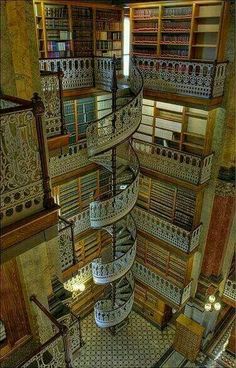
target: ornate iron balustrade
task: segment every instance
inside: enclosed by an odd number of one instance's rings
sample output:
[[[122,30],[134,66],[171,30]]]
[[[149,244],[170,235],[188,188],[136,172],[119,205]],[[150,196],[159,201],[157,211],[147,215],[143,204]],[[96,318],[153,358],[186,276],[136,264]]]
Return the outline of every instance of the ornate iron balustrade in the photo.
[[[144,87],[148,89],[171,93],[210,99],[223,95],[224,84],[226,73],[227,62],[219,62],[185,61],[176,60],[140,57],[136,57],[135,61],[137,66],[139,67],[144,79]]]
[[[44,112],[44,107],[42,102],[38,95],[34,94],[32,101],[27,101],[8,96],[0,96],[1,101],[5,101],[5,106],[9,106],[1,110],[1,179],[1,216],[2,226],[4,227],[24,218],[32,215],[46,208],[48,209],[54,207],[54,202],[51,195],[45,141],[42,124],[42,116]],[[13,104],[17,105],[12,107]]]
[[[43,59],[39,60],[40,71],[46,71],[55,72],[62,71],[63,73],[62,85],[64,90],[70,89],[83,88],[87,88],[92,87],[95,85],[105,90],[110,91],[111,82],[112,78],[112,58],[106,57],[87,57],[85,58],[81,58]],[[121,63],[121,59],[118,59],[120,65]]]
[[[36,296],[32,295],[30,299],[38,308],[36,310],[38,316],[39,314],[39,320],[44,320],[42,319],[48,318],[52,325],[51,331],[47,328],[47,335],[53,335],[50,337],[40,336],[40,338],[42,345],[37,349],[28,357],[22,362],[17,365],[17,368],[25,368],[33,366],[37,368],[43,367],[48,368],[56,367],[67,368],[71,367],[73,343],[71,347],[72,340],[68,333],[68,327],[58,322],[46,308],[37,300]]]
[[[69,221],[72,221],[74,225],[74,235],[77,235],[84,231],[88,230],[90,227],[90,213],[89,209],[87,209],[69,218]]]
[[[99,201],[95,201],[90,204],[90,221],[91,227],[95,228],[99,228],[104,227],[112,223],[117,221],[121,218],[128,214],[132,209],[137,201],[139,185],[139,176],[137,176],[134,182],[133,182],[125,189],[114,197],[107,200]]]
[[[236,282],[235,280],[227,279],[225,285],[223,295],[228,298],[234,301],[236,301]]]
[[[76,261],[74,251],[74,223],[65,219],[61,217],[59,217],[58,229],[59,233],[59,247],[61,266],[62,271],[63,271],[73,265]]]
[[[49,161],[50,169],[50,173],[53,178],[73,171],[77,170],[90,164],[92,163],[90,162],[88,157],[87,150],[87,144],[86,140],[82,140],[84,141],[81,141],[76,144],[70,146],[68,152],[60,155],[61,156],[54,156],[50,158],[50,163]]]
[[[132,139],[132,143],[140,161],[140,165],[146,168],[153,170],[158,171],[162,173],[194,184],[202,184],[210,179],[213,156],[213,153],[205,157],[201,157],[196,155],[183,152],[170,148],[159,145],[153,144],[136,139]]]
[[[160,218],[159,217],[136,206],[133,211],[133,213],[138,229],[142,231],[146,232],[153,236],[170,244],[176,248],[188,253],[192,251],[199,245],[202,225],[200,225],[192,231],[188,231],[165,220]]]
[[[42,97],[45,108],[45,113],[44,117],[46,122],[46,131],[47,137],[50,137],[58,135],[62,135],[67,133],[64,120],[64,112],[62,90],[62,83],[63,73],[59,71],[58,72],[43,71],[42,70],[40,74],[41,78],[41,85],[43,94]]]
[[[185,287],[180,287],[161,276],[148,269],[148,268],[137,262],[135,262],[133,267],[133,271],[136,278],[142,282],[149,286],[155,290],[166,299],[175,304],[179,306],[183,305],[191,296],[191,282]]]
[[[127,318],[130,313],[131,312],[134,300],[134,281],[132,276],[132,272],[130,272],[125,276],[132,290],[130,296],[127,301],[121,305],[114,307],[110,299],[104,299],[100,300],[96,303],[94,308],[94,312],[96,323],[100,328],[104,328],[111,327],[117,325]]]
[[[123,222],[126,224],[121,224],[126,227],[128,231],[130,243],[126,248],[128,248],[125,253],[117,252],[116,258],[110,262],[103,262],[103,259],[101,258],[94,259],[92,262],[92,271],[94,280],[96,284],[107,284],[121,278],[123,276],[127,273],[133,264],[136,254],[136,249],[137,239],[136,228],[134,220],[132,216],[128,215]],[[113,231],[113,227],[110,231],[107,229],[112,235]],[[119,241],[119,236],[117,236],[117,241]]]
[[[63,73],[62,85],[64,90],[71,89],[83,88],[88,87],[94,87],[94,60],[90,57],[85,58],[79,58],[45,59],[39,59],[40,71],[49,71],[53,72],[62,71]]]

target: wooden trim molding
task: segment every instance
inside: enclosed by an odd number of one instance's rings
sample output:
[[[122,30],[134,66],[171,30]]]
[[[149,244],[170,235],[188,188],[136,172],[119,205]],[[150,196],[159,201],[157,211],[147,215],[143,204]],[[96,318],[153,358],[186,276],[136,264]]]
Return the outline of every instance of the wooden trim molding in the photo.
[[[12,246],[40,232],[45,230],[50,227],[54,225],[58,222],[58,212],[59,206],[55,205],[50,209],[44,210],[34,215],[19,221],[13,224],[8,226],[3,229],[0,238],[1,247],[0,245],[1,252]]]

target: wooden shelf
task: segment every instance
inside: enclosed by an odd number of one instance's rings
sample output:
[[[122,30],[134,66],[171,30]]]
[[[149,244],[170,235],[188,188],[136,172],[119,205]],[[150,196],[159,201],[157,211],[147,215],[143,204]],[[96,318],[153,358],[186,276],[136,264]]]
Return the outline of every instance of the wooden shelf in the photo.
[[[180,20],[184,19],[185,21],[186,19],[189,20],[187,19],[191,20],[192,16],[172,16],[174,17],[168,16],[163,16],[162,19],[165,20]]]
[[[212,48],[216,48],[217,46],[218,45],[208,44],[195,44],[197,45],[192,45],[192,47],[201,47],[199,48],[203,47],[207,47],[208,49],[208,47]]]
[[[161,45],[176,46],[189,46],[189,43],[180,43],[174,42],[176,43],[169,41],[171,42],[165,42],[161,41],[160,43]]]
[[[186,33],[190,33],[191,30],[169,30],[171,31],[166,30],[162,30],[161,33],[181,33],[179,34]]]

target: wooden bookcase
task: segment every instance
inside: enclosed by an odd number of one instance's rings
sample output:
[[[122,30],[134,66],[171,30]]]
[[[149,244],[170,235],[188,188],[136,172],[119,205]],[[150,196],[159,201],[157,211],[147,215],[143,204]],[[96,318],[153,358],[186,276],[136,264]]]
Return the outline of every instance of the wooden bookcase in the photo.
[[[177,255],[162,247],[158,245],[158,241],[152,241],[146,238],[145,234],[138,234],[137,243],[137,253],[136,258],[138,262],[144,265],[150,269],[154,272],[162,276],[181,288],[186,286],[190,282],[191,276],[191,272],[190,272],[192,265],[192,257],[188,258],[183,258],[179,255]]]
[[[138,56],[169,58],[188,60],[192,59],[199,60],[213,61],[222,58],[224,45],[221,41],[221,35],[224,31],[223,26],[226,22],[227,12],[227,1],[215,1],[209,0],[207,1],[165,2],[152,4],[151,2],[147,4],[143,3],[130,5],[131,11],[131,49],[133,55]]]
[[[36,32],[39,54],[39,58],[56,58],[75,57],[110,56],[114,54],[118,57],[122,57],[122,28],[123,12],[121,7],[111,6],[103,4],[89,3],[82,3],[78,1],[48,0],[34,1]]]
[[[64,102],[64,106],[65,124],[67,129],[70,134],[70,144],[74,144],[79,140],[85,138],[86,134],[86,129],[89,123],[94,120],[99,119],[111,112],[111,106],[112,102],[110,94],[104,94],[100,96],[95,96],[87,98],[82,98],[71,99]]]
[[[170,307],[161,300],[159,296],[155,291],[143,284],[139,281],[135,279],[135,287],[134,306],[136,311],[152,322],[156,324],[161,328],[165,327],[168,322],[172,316],[172,308]]]
[[[140,178],[139,192],[137,204],[140,207],[155,214],[159,217],[185,229],[189,231],[199,224],[200,219],[199,218],[198,208],[200,207],[202,194],[193,192],[193,191],[179,186],[146,176],[142,174]]]
[[[150,143],[154,143],[175,149],[199,155],[208,155],[211,151],[212,137],[214,129],[215,111],[208,111],[185,106],[144,99],[143,102],[142,117],[142,121],[138,130],[133,137]]]
[[[96,20],[95,25],[96,33],[96,37],[95,56],[104,56],[111,57],[115,54],[117,58],[122,56],[122,10],[104,9],[96,9]]]

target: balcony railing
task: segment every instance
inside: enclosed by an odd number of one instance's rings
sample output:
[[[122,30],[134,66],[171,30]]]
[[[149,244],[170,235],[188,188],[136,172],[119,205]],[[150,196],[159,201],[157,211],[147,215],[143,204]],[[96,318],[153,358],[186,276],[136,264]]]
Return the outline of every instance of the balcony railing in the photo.
[[[41,78],[41,85],[43,94],[42,97],[45,108],[45,113],[44,118],[46,122],[46,131],[47,137],[49,137],[66,134],[67,133],[65,125],[64,116],[64,111],[62,95],[62,83],[63,73],[59,71],[58,72],[43,71],[42,70],[40,74]]]
[[[112,68],[112,58],[106,57],[88,57],[86,58],[43,59],[39,60],[40,70],[43,71],[57,72],[59,71],[63,72],[62,86],[64,90],[82,88],[90,88],[96,86],[105,90],[110,91],[111,86]],[[121,60],[117,58],[118,70],[120,70]]]
[[[155,215],[137,207],[134,208],[133,213],[138,229],[147,233],[153,236],[170,244],[176,248],[185,252],[185,253],[189,253],[195,249],[199,245],[201,230],[202,225],[200,225],[192,231],[188,231],[165,220],[160,218]]]
[[[144,87],[149,90],[152,90],[171,93],[208,99],[224,95],[223,94],[226,72],[227,62],[213,62],[191,61],[184,61],[168,59],[164,59],[141,57],[136,57],[136,64],[141,70],[144,80]]]
[[[53,72],[62,71],[63,73],[62,85],[64,90],[90,87],[94,87],[94,62],[93,58],[82,58],[48,59],[39,59],[40,71],[51,71]]]
[[[74,225],[72,221],[69,221],[61,217],[59,217],[59,225],[58,223],[59,231],[59,247],[61,266],[62,271],[63,271],[71,266],[75,263],[74,242]]]
[[[43,344],[28,357],[22,362],[18,364],[17,368],[25,368],[29,367],[42,368],[40,367],[49,368],[56,367],[67,368],[71,367],[72,359],[72,345],[70,345],[72,341],[71,332],[69,328],[61,323],[57,321],[47,309],[39,302],[37,298],[33,295],[30,299],[35,304],[37,315],[40,322],[48,318],[52,325],[51,332],[47,328],[47,335],[51,335],[51,337],[47,337],[45,342],[45,336],[40,336],[40,340]],[[78,321],[73,321],[73,323],[78,323]],[[77,335],[77,340],[79,337]]]
[[[35,214],[44,209],[49,209],[54,206],[54,202],[51,193],[49,178],[45,139],[43,132],[42,120],[42,116],[44,112],[44,106],[39,96],[35,93],[32,100],[28,101],[4,95],[0,95],[1,107],[1,112],[1,172],[2,176],[1,195],[1,216],[2,226],[4,227],[24,218]]]
[[[90,164],[92,163],[90,162],[87,153],[87,144],[86,140],[82,140],[84,141],[81,141],[76,144],[70,146],[68,152],[63,154],[59,156],[55,156],[50,158],[50,173],[52,178],[62,175],[79,169]]]
[[[141,166],[153,170],[158,171],[164,174],[189,182],[193,184],[202,184],[210,179],[213,155],[213,154],[203,157],[183,152],[170,148],[159,145],[153,144],[136,139],[133,139],[133,146],[139,158]]]
[[[227,279],[225,285],[223,295],[228,298],[235,302],[236,302],[236,280]]]
[[[134,277],[152,288],[158,292],[162,296],[166,299],[178,306],[182,306],[190,297],[191,293],[191,282],[185,287],[180,287],[161,276],[148,269],[148,268],[137,262],[135,262],[133,267]]]

